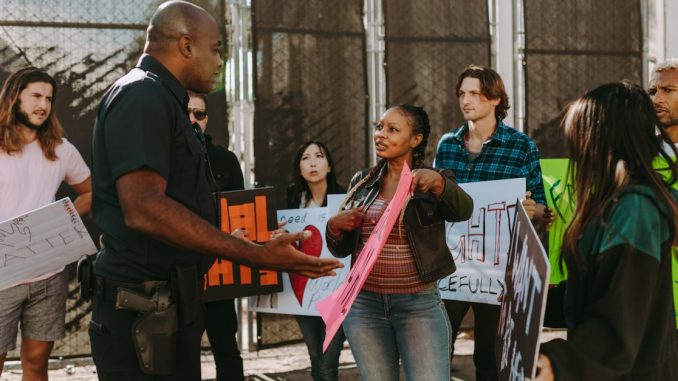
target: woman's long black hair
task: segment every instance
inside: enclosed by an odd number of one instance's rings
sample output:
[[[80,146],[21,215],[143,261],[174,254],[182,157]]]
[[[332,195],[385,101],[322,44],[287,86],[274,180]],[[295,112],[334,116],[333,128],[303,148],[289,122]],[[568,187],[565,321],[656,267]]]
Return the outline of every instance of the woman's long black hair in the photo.
[[[336,178],[334,163],[329,150],[325,144],[317,140],[312,140],[304,143],[300,146],[296,152],[293,164],[294,181],[288,189],[288,207],[297,208],[301,203],[302,194],[305,194],[304,205],[308,202],[312,196],[310,190],[306,181],[301,174],[300,165],[301,159],[306,149],[313,144],[317,145],[327,160],[330,171],[327,175],[327,191],[324,197],[322,206],[326,206],[327,202],[327,194],[341,194],[346,191],[339,185]]]
[[[667,204],[674,221],[671,234],[674,244],[677,238],[676,223],[678,219],[678,205],[669,192],[669,185],[678,180],[678,165],[675,158],[678,153],[672,144],[668,144],[671,152],[662,150],[662,143],[670,141],[665,129],[657,124],[656,114],[651,99],[641,87],[627,81],[603,85],[588,92],[573,103],[569,108],[562,123],[570,148],[568,174],[568,182],[574,186],[576,205],[572,221],[565,232],[562,254],[568,266],[584,267],[578,252],[578,241],[587,226],[594,221],[603,221],[605,214],[613,204],[624,187],[630,184],[642,184],[651,188],[660,200]],[[667,181],[652,167],[653,160],[660,155],[668,162]],[[614,175],[621,165],[625,170],[626,176],[620,179]]]

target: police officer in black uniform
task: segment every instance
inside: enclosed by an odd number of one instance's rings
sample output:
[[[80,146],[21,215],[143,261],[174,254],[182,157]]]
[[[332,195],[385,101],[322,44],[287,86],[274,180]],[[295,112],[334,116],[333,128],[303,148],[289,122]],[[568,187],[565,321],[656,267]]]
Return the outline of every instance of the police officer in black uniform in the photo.
[[[307,237],[303,234],[286,234],[261,246],[226,235],[216,228],[216,211],[207,177],[204,141],[201,132],[191,125],[187,112],[187,89],[203,93],[209,92],[222,67],[220,35],[216,21],[204,9],[183,1],[173,1],[161,4],[150,21],[144,53],[137,66],[113,85],[104,96],[98,110],[93,142],[93,217],[103,232],[104,249],[99,253],[95,267],[93,309],[90,333],[93,356],[100,380],[200,380],[199,346],[204,324],[204,307],[200,299],[202,276],[217,257],[275,270],[295,272],[313,277],[329,275],[341,265],[338,261],[314,258],[297,251],[289,243]]]

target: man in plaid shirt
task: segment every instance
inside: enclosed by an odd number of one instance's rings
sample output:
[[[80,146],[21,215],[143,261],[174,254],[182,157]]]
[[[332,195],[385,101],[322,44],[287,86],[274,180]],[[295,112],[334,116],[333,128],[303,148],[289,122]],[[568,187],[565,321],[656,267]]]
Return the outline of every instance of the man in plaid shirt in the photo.
[[[542,181],[539,152],[537,146],[527,135],[508,126],[502,122],[510,106],[503,82],[498,73],[492,69],[471,65],[460,74],[456,87],[459,103],[466,122],[456,130],[443,135],[438,145],[434,167],[452,169],[460,183],[507,179],[525,177],[527,190],[523,205],[533,221],[544,221],[547,226],[552,219],[552,215],[546,205],[545,194]],[[474,310],[475,328],[474,363],[476,367],[476,380],[497,380],[497,372],[494,351],[496,334],[501,306],[486,304],[446,300],[445,303],[452,327],[454,340],[464,317],[470,307]]]

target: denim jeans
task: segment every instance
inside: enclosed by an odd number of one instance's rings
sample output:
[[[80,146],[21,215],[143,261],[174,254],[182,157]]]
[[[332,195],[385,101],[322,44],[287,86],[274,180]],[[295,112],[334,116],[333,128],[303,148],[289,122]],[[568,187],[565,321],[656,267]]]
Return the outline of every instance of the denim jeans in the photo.
[[[412,294],[383,295],[365,291],[361,291],[345,319],[343,326],[363,381],[399,381],[399,358],[401,359],[406,379],[421,381],[450,381],[450,360],[451,330],[448,318],[437,288],[433,288]]]
[[[322,350],[325,337],[325,325],[322,318],[314,316],[304,316],[298,315],[296,318],[306,344],[311,362],[311,373],[314,381],[338,381],[338,371],[339,359],[345,338],[343,330],[339,329],[330,343],[325,354]]]

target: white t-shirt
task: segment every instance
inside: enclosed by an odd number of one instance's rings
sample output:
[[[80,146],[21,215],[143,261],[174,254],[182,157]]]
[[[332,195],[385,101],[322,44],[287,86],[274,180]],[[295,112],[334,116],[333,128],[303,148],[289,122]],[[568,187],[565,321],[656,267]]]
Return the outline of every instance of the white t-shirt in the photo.
[[[55,201],[55,194],[63,181],[72,186],[81,183],[90,176],[90,171],[80,154],[74,146],[64,138],[63,143],[56,146],[55,151],[58,158],[56,161],[51,161],[45,157],[40,145],[37,140],[24,146],[21,152],[10,155],[0,150],[0,221],[4,221],[48,204]],[[64,268],[57,271],[42,275],[29,281],[45,279],[59,272]]]

